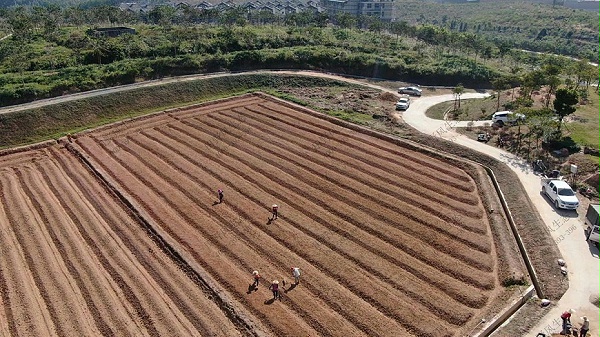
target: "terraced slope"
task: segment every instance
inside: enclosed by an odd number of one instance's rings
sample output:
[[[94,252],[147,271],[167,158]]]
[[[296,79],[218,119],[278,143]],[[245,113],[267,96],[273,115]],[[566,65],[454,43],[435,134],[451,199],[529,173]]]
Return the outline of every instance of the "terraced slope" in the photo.
[[[112,194],[108,192],[81,162],[64,148],[54,146],[0,157],[0,329],[1,336],[230,336],[251,335],[241,318],[229,310],[227,305],[214,300],[215,292],[198,278],[185,264],[170,256],[161,241],[142,227]]]
[[[231,299],[234,307],[244,312],[271,336],[459,336],[464,326],[472,325],[497,292],[496,259],[488,222],[475,183],[467,173],[449,163],[359,132],[349,130],[263,96],[250,95],[160,115],[77,137],[76,146],[101,174],[123,193],[166,241]],[[283,278],[290,281],[290,266],[299,266],[303,272],[300,285],[286,287],[281,301],[273,301],[267,288],[270,280]],[[249,287],[255,268],[264,277],[255,292]],[[280,218],[270,222],[270,206],[273,202],[280,205]],[[225,191],[225,203],[217,204],[216,191],[219,187]],[[11,183],[2,179],[3,192]],[[136,304],[145,298],[139,293]],[[118,221],[113,226],[128,227]]]

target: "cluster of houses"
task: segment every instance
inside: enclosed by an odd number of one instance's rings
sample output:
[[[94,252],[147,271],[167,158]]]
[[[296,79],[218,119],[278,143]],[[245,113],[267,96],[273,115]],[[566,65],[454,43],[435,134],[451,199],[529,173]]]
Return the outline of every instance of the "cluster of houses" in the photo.
[[[296,0],[258,0],[241,3],[237,3],[230,0],[226,0],[218,3],[211,3],[205,0],[196,4],[192,3],[180,2],[176,4],[172,3],[177,8],[188,6],[201,10],[211,10],[224,11],[235,8],[241,8],[250,12],[269,12],[276,16],[284,16],[296,13],[308,11],[316,13],[326,13],[331,15],[335,15],[339,13],[345,13],[358,16],[359,15],[374,16],[387,21],[391,21],[393,17],[394,0],[322,0],[316,1],[310,0],[306,1]],[[132,3],[121,3],[119,7],[123,10],[137,13],[150,11],[155,6],[150,4]]]

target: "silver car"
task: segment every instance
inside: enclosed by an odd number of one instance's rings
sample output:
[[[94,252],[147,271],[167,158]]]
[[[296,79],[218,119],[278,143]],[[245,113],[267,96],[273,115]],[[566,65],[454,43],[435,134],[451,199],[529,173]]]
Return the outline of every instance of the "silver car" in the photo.
[[[410,105],[410,100],[407,98],[400,98],[396,104],[396,110],[407,110]]]
[[[422,94],[422,90],[419,88],[411,86],[412,87],[402,87],[398,89],[398,93],[402,94],[406,94],[416,96],[421,96]]]

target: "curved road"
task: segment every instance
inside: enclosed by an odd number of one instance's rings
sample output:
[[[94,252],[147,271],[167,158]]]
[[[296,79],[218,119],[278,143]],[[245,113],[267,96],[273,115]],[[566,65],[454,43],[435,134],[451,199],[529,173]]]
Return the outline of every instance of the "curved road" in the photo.
[[[574,212],[562,211],[557,212],[554,208],[540,192],[541,188],[540,177],[532,173],[529,163],[503,150],[477,141],[455,132],[452,124],[441,120],[435,120],[427,117],[424,112],[430,107],[441,102],[454,99],[452,95],[442,95],[430,97],[424,97],[413,102],[410,107],[403,115],[403,120],[421,132],[440,137],[479,151],[506,163],[516,174],[545,223],[550,228],[557,228],[557,222],[561,226],[551,233],[554,239],[558,242],[558,246],[568,268],[569,288],[565,294],[537,325],[530,330],[528,336],[536,336],[538,332],[544,332],[549,336],[549,332],[556,333],[560,332],[561,327],[555,324],[555,320],[559,318],[562,312],[571,308],[576,310],[572,321],[574,327],[579,327],[580,316],[590,316],[590,332],[596,336],[599,326],[595,318],[599,317],[599,308],[590,303],[589,296],[598,294],[599,280],[599,270],[598,249],[585,241],[584,227],[580,220],[574,217]],[[484,94],[464,94],[461,98],[483,98]],[[574,224],[579,230],[568,235],[566,230]],[[578,212],[585,212],[585,209],[579,209]]]
[[[571,213],[557,212],[540,193],[540,178],[531,171],[528,163],[505,151],[469,138],[456,132],[453,128],[466,126],[466,122],[450,122],[428,118],[425,114],[426,110],[436,104],[454,99],[452,94],[433,96],[425,96],[413,99],[410,108],[400,114],[405,122],[421,132],[443,138],[471,148],[491,156],[505,163],[515,172],[546,225],[556,227],[556,221],[563,224],[559,229],[552,232],[562,255],[568,266],[569,289],[559,301],[537,325],[531,329],[528,335],[534,337],[540,331],[558,333],[561,328],[554,323],[563,311],[572,308],[576,310],[573,321],[575,327],[579,327],[579,317],[585,315],[591,318],[590,332],[597,333],[599,325],[595,318],[599,317],[599,309],[590,303],[589,296],[598,294],[599,274],[598,249],[585,241],[583,224]],[[42,100],[25,104],[1,108],[0,113],[6,113],[90,97],[139,88],[220,76],[235,76],[239,74],[222,73],[207,75],[195,75],[157,80],[97,90]],[[363,85],[396,94],[394,90],[335,75],[308,71],[255,71],[259,73],[296,74],[325,77]],[[487,94],[471,93],[464,93],[460,99],[479,98],[485,97]],[[574,223],[580,230],[568,235],[564,232]],[[393,103],[389,109],[394,109]],[[586,212],[580,208],[579,212]],[[545,330],[548,326],[552,330]]]

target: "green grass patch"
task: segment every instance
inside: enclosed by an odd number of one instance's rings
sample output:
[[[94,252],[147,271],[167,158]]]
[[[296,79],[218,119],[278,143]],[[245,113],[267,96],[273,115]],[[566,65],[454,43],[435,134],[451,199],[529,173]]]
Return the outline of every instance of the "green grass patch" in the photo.
[[[464,121],[483,120],[487,120],[491,119],[491,115],[496,111],[497,103],[497,99],[492,96],[491,97],[480,99],[463,99],[460,104],[460,108],[455,116],[454,120]],[[454,105],[454,101],[450,101],[446,102],[440,103],[430,108],[426,113],[427,116],[434,119],[443,119],[444,113],[449,109],[453,109]],[[502,105],[499,110],[503,110]]]
[[[579,144],[592,147],[599,148],[599,140],[600,135],[599,128],[600,124],[599,111],[599,96],[595,89],[596,88],[588,88],[588,102],[584,105],[579,105],[573,116],[574,117],[572,122],[566,124],[565,127],[572,139]]]
[[[373,121],[373,116],[369,114],[359,113],[351,111],[345,110],[339,110],[335,111],[331,111],[327,112],[327,114],[355,124],[365,125],[369,124],[369,122]]]

